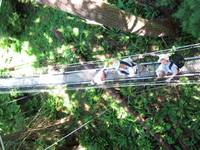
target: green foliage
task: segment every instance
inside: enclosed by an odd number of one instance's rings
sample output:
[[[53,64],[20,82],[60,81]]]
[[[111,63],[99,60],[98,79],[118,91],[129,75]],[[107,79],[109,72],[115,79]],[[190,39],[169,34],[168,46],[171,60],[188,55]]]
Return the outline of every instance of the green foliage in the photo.
[[[32,14],[34,10],[29,7],[30,4],[22,4],[25,3],[29,3],[33,0],[26,0],[23,2],[19,0],[20,1],[9,0],[5,0],[7,1],[2,1],[2,5],[0,11],[1,24],[0,25],[0,35],[15,36],[19,34],[23,31],[26,18],[29,14],[28,10],[32,10]],[[32,3],[34,4],[33,1]]]
[[[178,8],[178,10],[175,14],[174,16],[181,22],[181,27],[182,25],[183,31],[184,31],[191,34],[195,37],[199,38],[200,36],[200,31],[199,27],[200,21],[200,15],[199,17],[200,12],[199,5],[200,5],[200,1],[192,0],[184,0]]]
[[[11,30],[12,32],[17,34],[18,33],[22,31],[22,28],[19,13],[18,15],[15,11],[14,13],[12,13],[8,20],[8,30]]]
[[[4,1],[3,0],[2,5],[0,9],[0,16],[1,20],[0,29],[0,34],[1,36],[7,32],[8,32],[8,24],[10,24],[9,20],[12,20],[11,16],[13,11],[10,1]]]
[[[159,7],[168,7],[173,8],[174,6],[175,5],[173,0],[156,0],[156,5]]]
[[[13,13],[12,6],[8,6],[12,4],[9,3],[9,1],[5,1],[5,5],[3,1],[3,3],[2,6],[3,4],[2,9],[0,15],[2,19],[1,30],[1,32],[5,32],[5,31],[10,33],[11,34],[17,34],[21,32],[22,31],[22,27],[20,17],[18,13],[14,12]],[[4,14],[3,11],[4,13],[4,9],[7,9],[8,13]]]
[[[116,7],[126,11],[127,12],[133,14],[137,16],[139,16],[149,19],[155,18],[158,14],[157,15],[157,11],[154,10],[150,7],[146,5],[142,6],[138,5],[136,1],[130,0],[108,0],[108,2],[116,6]]]
[[[19,106],[18,104],[17,106],[16,102],[14,103],[7,103],[10,102],[12,99],[12,97],[8,95],[0,95],[0,133],[6,134],[7,133],[13,132],[18,130],[23,129],[24,125],[23,126],[24,118],[24,117]]]
[[[139,123],[135,121],[137,117],[142,117],[145,121],[145,125],[149,128],[152,133],[156,133],[161,135],[166,143],[170,144],[176,149],[182,149],[181,145],[178,141],[182,137],[182,142],[191,149],[198,149],[200,137],[199,125],[200,119],[199,105],[200,99],[200,90],[199,86],[182,86],[177,88],[159,87],[150,88],[148,87],[136,87],[122,88],[118,91],[127,102],[130,108],[135,112],[136,116],[132,116],[126,112],[123,108],[116,104],[115,99],[106,95],[104,91],[94,89],[82,91],[74,91],[66,92],[59,88],[57,93],[46,93],[34,95],[29,94],[19,95],[14,91],[9,95],[0,95],[0,103],[8,102],[22,96],[29,96],[26,99],[8,104],[0,105],[0,133],[7,134],[22,130],[27,128],[34,129],[32,128],[47,127],[43,124],[47,119],[49,123],[70,115],[71,120],[62,126],[56,126],[51,130],[47,130],[38,133],[25,142],[24,146],[30,149],[43,149],[63,136],[99,114],[102,110],[109,109],[101,118],[95,118],[95,120],[78,132],[77,137],[81,145],[87,149],[134,149],[150,149],[163,149],[149,132],[144,129]],[[36,57],[35,67],[59,64],[64,64],[77,62],[79,57],[84,57],[88,60],[94,60],[106,57],[109,53],[114,57],[120,57],[133,54],[154,51],[165,47],[161,38],[139,37],[128,33],[124,33],[115,29],[107,29],[97,26],[86,24],[83,20],[54,9],[35,5],[28,5],[30,0],[19,0],[23,9],[17,10],[13,2],[4,0],[0,14],[2,24],[0,24],[0,32],[2,36],[0,40],[0,48],[5,49],[10,49],[14,52],[22,54],[23,52]],[[139,16],[143,16],[147,18],[153,18],[158,14],[147,6],[143,7],[137,6],[135,2],[131,0],[120,0],[116,1],[110,0],[114,6]],[[173,45],[182,45],[194,42],[198,40],[184,34],[183,37],[172,41],[166,39],[169,48]],[[157,5],[171,8],[175,7],[171,0],[165,0],[161,1],[157,1]],[[0,69],[1,77],[3,77],[10,72],[5,69]],[[36,119],[29,127],[28,125],[38,113],[40,118]],[[180,12],[192,15],[196,12],[191,12],[192,8],[187,12]],[[9,145],[18,145],[18,141],[14,141]],[[40,119],[42,120],[42,124],[34,124]],[[186,6],[190,6],[195,1],[190,1]],[[66,144],[69,139],[67,138],[62,144]],[[58,129],[62,129],[65,131],[57,132]],[[190,20],[186,23],[189,25]],[[51,136],[47,137],[48,133]]]
[[[194,139],[199,139],[199,126],[192,127],[194,124],[197,125],[199,113],[199,101],[197,100],[200,96],[198,90],[199,92],[199,86],[183,86],[179,89],[160,89],[149,91],[135,98],[130,102],[133,109],[143,116],[148,117],[147,124],[150,129],[156,133],[163,135],[165,141],[170,144],[176,144],[178,138],[182,137],[184,144],[189,145],[191,149],[196,149],[196,142],[188,142],[188,137],[183,134],[189,132],[190,132],[190,138]],[[180,97],[178,97],[176,92],[180,92]],[[195,96],[191,98],[191,94]],[[194,129],[192,132],[191,128]],[[132,97],[132,94],[129,96]]]

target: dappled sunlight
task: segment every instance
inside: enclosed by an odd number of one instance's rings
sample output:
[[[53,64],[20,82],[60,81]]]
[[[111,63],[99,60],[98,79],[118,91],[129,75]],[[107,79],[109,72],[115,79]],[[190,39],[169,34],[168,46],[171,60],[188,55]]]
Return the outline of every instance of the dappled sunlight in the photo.
[[[31,74],[33,71],[32,63],[36,61],[36,57],[34,56],[29,55],[28,49],[29,50],[30,48],[29,43],[28,41],[24,41],[21,46],[20,53],[15,51],[16,50],[12,49],[12,44],[10,47],[8,46],[4,48],[1,48],[0,46],[0,56],[1,58],[0,63],[0,67],[3,68],[8,68],[6,69],[12,68],[14,69],[11,75],[16,76],[22,75],[25,74]],[[26,65],[23,67],[21,66]],[[18,68],[19,67],[21,68]]]
[[[74,28],[72,29],[75,36],[79,36],[79,29],[78,28]]]
[[[158,38],[160,34],[156,32],[156,38],[146,37],[146,35],[151,35],[151,31],[146,30],[145,25],[149,25],[154,29],[152,22],[141,18],[142,17],[154,16],[158,12],[150,12],[146,6],[139,10],[134,1],[119,0],[119,1],[112,0],[112,5],[108,6],[108,2],[101,0],[46,0],[52,3],[62,7],[62,11],[68,9],[73,12],[78,13],[78,17],[87,18],[84,20],[61,11],[43,6],[30,3],[26,6],[22,3],[18,6],[17,1],[9,0],[3,2],[12,2],[15,10],[5,7],[2,15],[0,11],[0,17],[5,17],[0,28],[0,33],[7,30],[9,36],[5,35],[0,39],[0,69],[2,76],[0,80],[0,84],[3,92],[7,90],[5,87],[12,86],[8,94],[0,94],[0,132],[7,149],[43,149],[56,142],[52,149],[78,149],[82,150],[87,149],[97,150],[112,149],[166,149],[166,145],[173,149],[190,149],[199,147],[200,127],[199,123],[200,87],[196,85],[186,85],[174,87],[170,86],[147,86],[143,85],[139,87],[109,88],[101,89],[90,88],[82,90],[76,87],[93,87],[90,83],[96,73],[95,65],[83,65],[87,61],[105,60],[101,65],[109,67],[114,60],[122,57],[142,53],[158,51],[159,49],[169,48],[173,45],[183,45],[198,41],[190,36],[181,32],[182,36],[177,38],[172,37]],[[72,73],[68,64],[79,62],[82,66],[73,68],[76,73]],[[199,69],[199,65],[184,66],[183,70],[192,70]],[[12,25],[5,21],[7,13],[13,12],[16,14],[10,16]],[[152,58],[148,57],[141,60],[136,60],[136,62],[148,62],[152,60],[157,60],[157,57]],[[181,78],[180,81],[186,83],[190,82],[188,78]],[[190,55],[196,55],[197,49],[192,50]],[[115,86],[122,86],[122,83],[116,82]],[[102,10],[105,10],[105,15],[100,14]],[[119,12],[116,8],[120,8],[124,10]],[[114,12],[110,13],[109,9],[114,9]],[[125,14],[130,11],[133,15]],[[124,82],[123,85],[127,85],[130,83]],[[189,56],[185,52],[183,56]],[[77,71],[81,69],[85,69],[80,72]],[[89,82],[83,85],[82,82]],[[118,3],[115,8],[114,3]],[[107,22],[111,23],[103,26]],[[154,69],[150,67],[150,72]],[[127,30],[129,33],[122,32]],[[143,83],[147,83],[144,79]],[[185,145],[189,147],[184,148]],[[119,29],[111,28],[115,27]]]
[[[103,46],[99,45],[93,45],[92,51],[97,53],[97,54],[101,52],[102,53],[104,53],[104,49],[105,50]],[[95,53],[94,52],[94,54],[95,54]]]
[[[145,22],[141,22],[137,21],[137,20],[136,16],[127,16],[126,18],[128,26],[128,29],[131,30],[132,34],[133,33],[139,30],[143,27],[145,26]],[[144,37],[145,33],[145,30],[143,34],[142,32],[140,33],[139,34],[139,35],[143,35]]]
[[[121,107],[116,103],[114,101],[110,103],[110,107],[116,112],[116,117],[119,119],[124,119],[130,115],[127,110],[127,108],[123,107]],[[104,99],[111,101],[112,101],[112,100],[111,96],[110,99],[107,94],[105,94],[103,95]]]
[[[63,46],[56,48],[57,53],[59,54],[63,54],[64,55],[66,53],[64,52],[70,49],[70,46],[61,45]]]
[[[59,98],[59,99],[62,104],[61,106],[64,108],[60,109],[67,114],[73,112],[73,108],[74,110],[77,106],[77,103],[71,100],[68,93],[66,93],[66,88],[61,87],[57,87],[57,88],[53,90],[50,92],[48,93],[51,95]]]
[[[49,44],[52,44],[53,42],[52,36],[51,38],[47,33],[45,33],[43,34],[46,39],[47,39]]]
[[[83,108],[85,111],[89,111],[91,107],[87,104],[85,103],[83,104]]]
[[[200,101],[200,96],[192,96],[193,99]]]
[[[34,22],[35,23],[40,23],[41,22],[41,18],[39,17],[35,19]]]
[[[59,15],[64,19],[59,19],[55,18],[51,19],[47,17],[45,18],[44,16],[52,11],[46,8],[45,8],[38,13],[40,13],[32,18],[36,18],[30,26],[26,28],[26,32],[30,33],[28,34],[30,35],[25,35],[25,37],[27,36],[26,40],[29,40],[30,43],[29,43],[32,48],[33,49],[29,49],[29,53],[36,56],[36,57],[38,61],[36,64],[43,66],[50,62],[54,62],[55,61],[59,58],[61,62],[65,64],[68,62],[76,62],[73,57],[68,58],[68,54],[71,53],[66,51],[72,51],[78,54],[80,50],[82,52],[86,50],[91,50],[87,48],[88,43],[88,40],[90,40],[92,32],[88,30],[90,26],[85,26],[83,21],[76,19],[73,17],[64,15],[61,13],[56,12],[58,16]],[[76,50],[75,52],[73,47],[77,47],[77,46],[81,47]],[[78,24],[83,27],[73,27],[74,25],[77,26],[77,23]],[[64,45],[65,46],[69,47],[69,49],[63,50],[65,49]],[[47,20],[45,22],[41,22],[41,20],[45,20],[43,19]],[[43,25],[45,27],[43,31],[42,29]],[[67,45],[72,45],[72,49],[70,46]],[[86,39],[87,41],[83,41]]]
[[[117,111],[117,117],[118,119],[122,119],[126,118],[129,114],[123,109],[125,108],[118,108]]]
[[[90,57],[87,59],[105,59],[106,57],[110,57],[110,54],[117,50],[123,50],[126,54],[125,49],[129,48],[123,45],[125,44],[128,45],[132,39],[128,39],[126,35],[119,36],[116,34],[119,38],[116,43],[112,41],[110,42],[106,42],[115,37],[106,33],[102,33],[103,29],[89,25],[86,25],[83,20],[80,20],[76,18],[56,10],[52,10],[46,7],[42,8],[37,8],[37,11],[31,18],[29,26],[26,26],[25,31],[23,34],[22,40],[29,41],[29,48],[28,53],[35,56],[37,60],[34,66],[37,67],[45,66],[48,64],[56,63],[65,64],[78,61],[77,55],[87,55]],[[64,46],[70,47],[65,50]],[[123,44],[116,45],[119,42]],[[49,14],[55,14],[53,15],[48,15]],[[135,43],[134,43],[130,45],[131,46]],[[107,54],[104,53],[111,53]],[[94,56],[97,55],[97,57]]]
[[[29,41],[23,41],[21,47],[21,51],[22,53],[25,52],[28,54],[29,50],[31,49]]]

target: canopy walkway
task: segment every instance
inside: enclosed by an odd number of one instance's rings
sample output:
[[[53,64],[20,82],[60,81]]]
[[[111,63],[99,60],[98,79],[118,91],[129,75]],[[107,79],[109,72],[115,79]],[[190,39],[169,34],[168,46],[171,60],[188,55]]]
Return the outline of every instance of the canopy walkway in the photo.
[[[103,61],[93,61],[82,63],[76,63],[67,65],[67,66],[55,73],[49,73],[43,74],[39,73],[34,73],[33,75],[25,76],[15,76],[0,78],[0,93],[8,93],[12,91],[27,93],[30,92],[36,92],[49,91],[58,87],[62,88],[64,87],[68,90],[76,90],[92,88],[109,88],[116,87],[139,86],[145,86],[149,85],[153,86],[160,85],[170,85],[193,84],[200,84],[200,56],[185,58],[185,64],[183,68],[181,68],[180,72],[169,84],[165,80],[159,81],[154,80],[156,76],[155,71],[159,64],[158,62],[152,62],[142,63],[138,64],[138,69],[137,73],[135,77],[130,77],[120,76],[116,71],[111,69],[109,74],[106,77],[105,84],[101,85],[92,85],[91,81],[96,74],[104,65]],[[148,53],[127,56],[134,60],[140,57],[151,56],[158,56],[158,54],[167,53],[173,49],[167,49],[159,51]],[[178,51],[192,50],[193,53],[199,51],[200,43],[196,44],[187,45],[183,46],[177,47],[172,51]],[[188,80],[178,80],[182,77],[187,77]],[[126,56],[122,58],[127,58]]]
[[[67,90],[75,90],[93,88],[103,88],[120,87],[135,86],[156,85],[191,84],[199,84],[200,78],[200,56],[195,57],[185,58],[186,63],[182,69],[181,67],[181,74],[177,75],[176,78],[169,83],[162,81],[154,82],[155,76],[155,70],[160,63],[154,62],[142,63],[137,66],[139,66],[137,75],[134,77],[123,77],[119,75],[113,70],[106,78],[105,85],[91,85],[91,81],[96,73],[100,70],[100,68],[84,69],[77,70],[60,73],[48,74],[31,76],[27,77],[18,77],[0,78],[0,93],[7,93],[13,90],[17,90],[17,92],[33,92],[48,91],[55,88],[60,86],[63,87],[63,86],[67,88]],[[188,77],[190,80],[190,82],[182,82],[178,80],[180,77]]]

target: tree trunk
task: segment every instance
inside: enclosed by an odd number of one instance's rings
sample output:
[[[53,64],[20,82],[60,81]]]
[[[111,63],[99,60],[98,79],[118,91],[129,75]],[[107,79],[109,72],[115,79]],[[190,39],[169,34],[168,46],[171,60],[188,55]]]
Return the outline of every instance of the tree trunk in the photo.
[[[38,2],[54,8],[56,8],[66,12],[90,21],[96,24],[103,25],[107,27],[113,27],[117,29],[119,29],[126,32],[134,33],[140,36],[152,36],[156,37],[167,36],[174,36],[175,34],[174,28],[167,26],[170,24],[166,24],[162,22],[152,21],[135,16],[127,13],[119,9],[114,7],[110,4],[106,3],[101,0],[35,0]]]

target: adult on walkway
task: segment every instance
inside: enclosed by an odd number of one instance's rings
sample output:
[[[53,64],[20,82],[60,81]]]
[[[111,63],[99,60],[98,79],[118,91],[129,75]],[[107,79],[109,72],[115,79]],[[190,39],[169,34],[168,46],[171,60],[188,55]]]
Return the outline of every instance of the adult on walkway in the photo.
[[[170,60],[168,55],[167,54],[163,54],[159,56],[158,62],[161,63],[157,69],[156,72],[157,77],[156,80],[164,78],[164,77],[169,75],[168,80],[167,78],[166,82],[171,82],[171,81],[179,72],[179,68],[176,64],[171,61]]]
[[[131,58],[127,58],[122,60],[117,60],[113,62],[112,63],[112,67],[108,68],[105,67],[99,70],[99,71],[94,77],[92,81],[92,84],[96,84],[99,85],[104,84],[105,80],[108,75],[111,75],[115,73],[116,75],[116,72],[119,77],[132,77],[136,76],[138,68],[136,63],[133,62]]]

